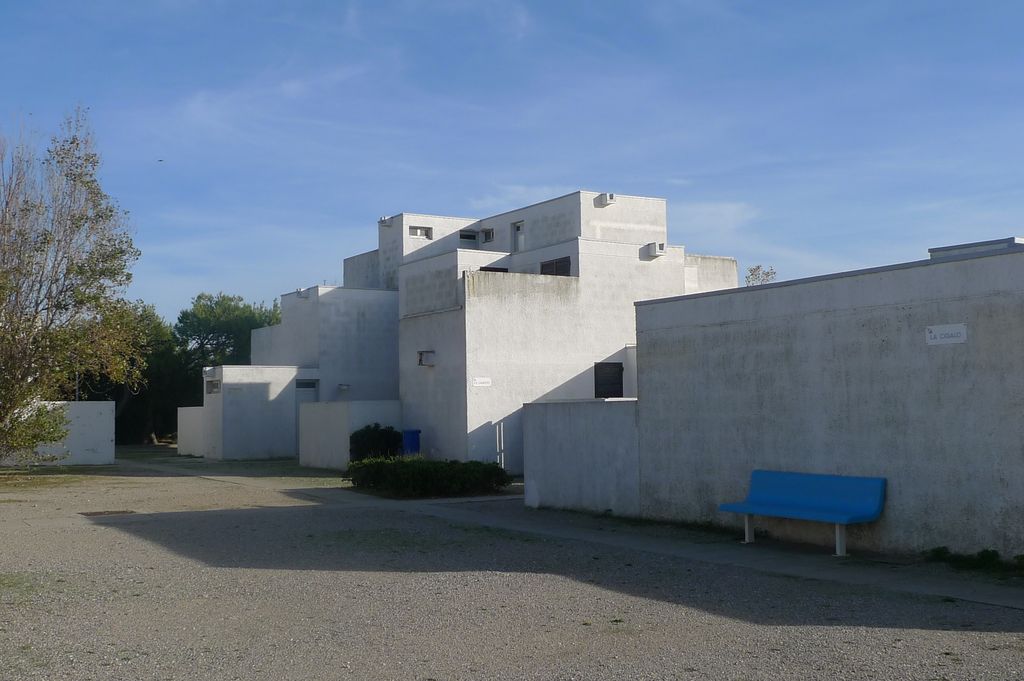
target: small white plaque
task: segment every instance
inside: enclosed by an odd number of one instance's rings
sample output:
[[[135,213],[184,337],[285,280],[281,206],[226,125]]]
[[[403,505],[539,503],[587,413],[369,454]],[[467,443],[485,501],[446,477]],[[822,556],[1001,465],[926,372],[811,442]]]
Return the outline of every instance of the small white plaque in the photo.
[[[474,377],[472,383],[473,387],[492,387],[492,379],[489,377]]]
[[[925,330],[926,342],[928,345],[961,344],[967,342],[967,324],[946,324],[942,325],[927,326]]]

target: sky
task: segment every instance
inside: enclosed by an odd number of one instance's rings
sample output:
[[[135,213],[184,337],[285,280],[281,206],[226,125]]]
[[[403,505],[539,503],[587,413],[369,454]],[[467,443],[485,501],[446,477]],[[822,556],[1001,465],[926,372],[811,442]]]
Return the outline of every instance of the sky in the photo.
[[[742,271],[753,264],[773,265],[781,280],[925,258],[929,247],[1024,234],[1024,2],[636,0],[632,2],[495,2],[480,0],[282,2],[201,0],[0,2],[0,134],[47,140],[75,107],[87,107],[102,159],[102,186],[128,212],[135,242],[142,252],[128,295],[152,303],[169,322],[200,292],[226,292],[264,303],[301,286],[341,283],[341,259],[376,247],[376,219],[400,211],[481,218],[580,189],[667,198],[670,242],[694,253],[735,256]]]

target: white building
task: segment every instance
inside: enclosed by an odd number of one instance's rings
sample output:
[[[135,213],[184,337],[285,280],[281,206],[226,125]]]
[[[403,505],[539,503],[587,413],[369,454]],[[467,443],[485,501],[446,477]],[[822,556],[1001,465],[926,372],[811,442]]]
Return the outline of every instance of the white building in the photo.
[[[529,505],[579,509],[664,520],[737,525],[741,519],[718,510],[719,504],[744,498],[752,468],[884,477],[888,480],[884,513],[878,522],[850,526],[850,543],[855,549],[906,552],[945,546],[964,554],[993,548],[1008,557],[1024,553],[1020,522],[1024,512],[1024,421],[1020,418],[1024,386],[1024,239],[1008,239],[932,249],[927,260],[753,287],[637,302],[639,400],[530,404],[524,410],[526,500]],[[758,526],[781,538],[832,545],[830,524],[756,517]]]
[[[421,449],[429,457],[499,462],[514,474],[522,471],[522,405],[534,401],[636,396],[634,301],[737,286],[735,259],[687,254],[682,246],[668,246],[665,200],[581,191],[484,219],[442,217],[404,213],[378,221],[379,248],[344,260],[344,288],[317,287],[282,298],[282,325],[253,332],[253,365],[278,365],[212,369],[208,383],[206,406],[179,415],[179,441],[186,443],[182,453],[199,453],[188,442],[201,439],[203,455],[235,458],[295,454],[296,426],[300,401],[400,401],[402,428],[421,430]],[[242,437],[236,431],[262,427],[256,421],[274,425],[281,437]],[[229,409],[227,393],[237,388],[251,396]],[[239,383],[268,384],[268,389],[244,389]],[[210,393],[210,382],[220,378],[219,393]],[[286,405],[270,411],[275,399]],[[353,429],[365,424],[350,420]],[[277,383],[263,374],[273,372]]]

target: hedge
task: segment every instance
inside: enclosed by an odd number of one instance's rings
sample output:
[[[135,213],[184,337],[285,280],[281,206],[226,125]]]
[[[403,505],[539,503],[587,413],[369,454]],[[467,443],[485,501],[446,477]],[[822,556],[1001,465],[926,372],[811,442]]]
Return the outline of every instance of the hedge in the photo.
[[[363,427],[351,433],[350,438],[350,461],[354,462],[373,457],[393,457],[402,454],[402,433],[390,426],[384,427],[377,423]]]
[[[369,458],[349,464],[348,475],[356,487],[404,498],[485,494],[495,493],[512,482],[510,476],[496,463],[445,461],[427,460],[419,456],[394,458],[386,457]]]

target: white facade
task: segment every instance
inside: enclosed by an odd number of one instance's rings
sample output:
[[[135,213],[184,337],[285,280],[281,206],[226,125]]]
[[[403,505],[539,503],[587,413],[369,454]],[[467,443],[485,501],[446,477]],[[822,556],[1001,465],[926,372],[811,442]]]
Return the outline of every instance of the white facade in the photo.
[[[61,408],[64,412],[66,422],[65,426],[67,433],[63,441],[43,444],[36,449],[35,453],[49,459],[39,462],[45,465],[107,465],[115,463],[115,442],[114,401],[60,401],[42,403],[47,405]],[[0,463],[11,464],[12,460]]]
[[[888,478],[887,499],[879,522],[849,527],[849,542],[855,548],[885,551],[918,551],[940,546],[964,553],[994,548],[1007,557],[1024,553],[1019,519],[1024,515],[1024,423],[1019,416],[1024,387],[1024,241],[1013,239],[932,250],[931,260],[709,294],[637,303],[639,394],[633,447],[621,444],[630,424],[618,406],[531,405],[527,410],[527,500],[530,504],[614,512],[658,519],[736,524],[738,517],[718,512],[719,503],[742,500],[753,468]],[[831,525],[757,517],[756,524],[781,537],[829,545],[833,539]],[[565,482],[596,464],[606,480],[591,485],[600,495],[578,493]],[[579,438],[553,438],[553,427]]]
[[[60,465],[107,465],[115,463],[115,436],[114,401],[80,401],[62,403],[67,420],[67,435],[63,441],[41,447],[38,453],[63,457],[53,463]]]
[[[596,370],[602,374],[602,391],[625,397],[636,396],[636,337],[633,304],[637,300],[736,287],[738,270],[734,259],[689,254],[681,246],[668,246],[665,200],[581,191],[485,219],[457,218],[404,213],[378,221],[379,248],[344,260],[344,287],[316,287],[282,297],[282,325],[253,331],[253,365],[271,364],[316,369],[320,401],[400,400],[402,424],[386,424],[421,430],[421,449],[429,457],[500,462],[511,473],[522,473],[522,404],[536,401],[596,397]],[[181,423],[197,420],[185,411]],[[204,451],[217,451],[207,438]],[[226,431],[211,436],[226,441]],[[210,399],[211,412],[220,408]]]

